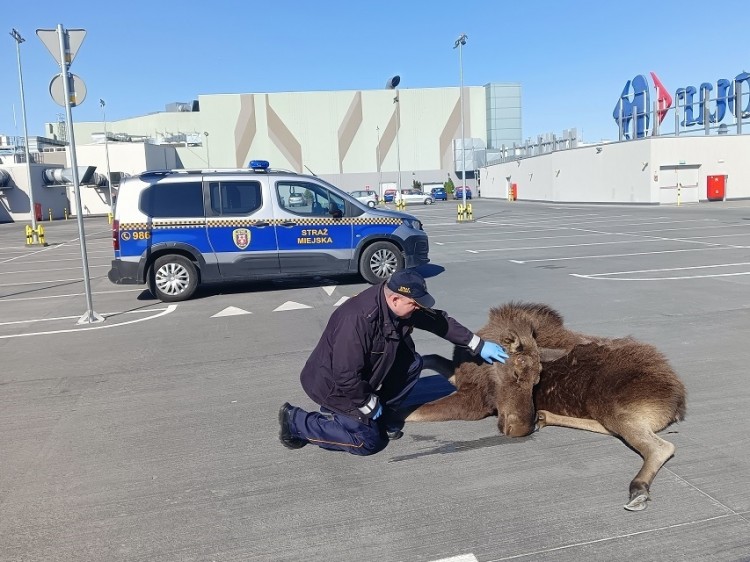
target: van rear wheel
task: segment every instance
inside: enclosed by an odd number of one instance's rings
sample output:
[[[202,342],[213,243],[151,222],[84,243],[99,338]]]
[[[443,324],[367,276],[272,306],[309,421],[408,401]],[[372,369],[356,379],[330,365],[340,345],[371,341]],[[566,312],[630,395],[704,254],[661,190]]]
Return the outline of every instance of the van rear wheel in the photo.
[[[376,242],[366,248],[360,258],[360,274],[366,281],[372,284],[376,284],[388,278],[395,272],[404,268],[404,258],[400,250],[393,243],[382,241]]]
[[[155,297],[164,302],[176,302],[189,299],[194,293],[198,284],[198,272],[192,261],[181,255],[170,254],[157,258],[152,267],[148,285],[150,290]]]

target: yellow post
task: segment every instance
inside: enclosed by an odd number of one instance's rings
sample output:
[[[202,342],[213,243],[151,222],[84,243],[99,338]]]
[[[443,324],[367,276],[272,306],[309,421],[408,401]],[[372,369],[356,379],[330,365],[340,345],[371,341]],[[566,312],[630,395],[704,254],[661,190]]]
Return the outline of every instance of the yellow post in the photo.
[[[463,220],[463,208],[462,204],[458,204],[457,209],[457,221],[460,222]]]
[[[678,183],[677,188],[677,206],[680,206],[681,204],[681,183]]]
[[[37,230],[37,234],[39,242],[40,245],[45,246],[47,245],[45,241],[45,237],[44,228],[42,225],[38,225]]]
[[[64,208],[64,219],[67,220],[68,220],[68,209],[66,208]]]
[[[31,245],[33,242],[33,233],[34,231],[30,225],[26,225],[25,229],[26,243],[27,245]]]
[[[51,222],[53,220],[53,216],[52,209],[50,208],[48,209],[49,221]]]
[[[467,207],[468,219],[469,221],[473,221],[473,216],[472,205],[469,203],[467,203]]]
[[[108,220],[108,224],[110,224],[111,226],[113,219],[113,215],[111,211],[107,213]]]

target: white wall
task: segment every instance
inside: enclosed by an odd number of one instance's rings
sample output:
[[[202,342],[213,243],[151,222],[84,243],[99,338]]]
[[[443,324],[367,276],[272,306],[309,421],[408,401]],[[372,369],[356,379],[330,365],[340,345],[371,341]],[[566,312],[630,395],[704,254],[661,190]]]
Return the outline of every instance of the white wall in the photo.
[[[0,222],[31,221],[31,215],[27,168],[25,163],[17,164],[13,163],[0,166],[4,170],[10,175],[12,188],[0,190]],[[51,210],[53,219],[64,218],[65,209],[70,209],[70,204],[64,186],[45,186],[42,178],[44,170],[48,168],[61,167],[47,164],[37,164],[31,163],[31,177],[34,187],[33,194],[35,203],[42,206],[42,221],[48,221]]]
[[[540,155],[487,167],[480,171],[482,197],[507,198],[509,183],[517,183],[518,200],[605,203],[635,203],[656,204],[676,202],[676,183],[681,183],[681,201],[685,203],[707,200],[707,175],[728,175],[726,199],[750,198],[750,169],[746,162],[750,149],[750,136],[714,136],[694,137],[661,137],[598,145],[592,145]]]

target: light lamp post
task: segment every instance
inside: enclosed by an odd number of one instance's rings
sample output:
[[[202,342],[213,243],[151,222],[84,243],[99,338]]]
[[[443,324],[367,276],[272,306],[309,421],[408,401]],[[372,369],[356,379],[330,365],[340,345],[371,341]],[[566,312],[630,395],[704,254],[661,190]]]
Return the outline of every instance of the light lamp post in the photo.
[[[396,201],[401,201],[401,175],[400,152],[400,104],[399,93],[397,87],[400,82],[400,75],[395,75],[386,82],[386,89],[394,89],[396,94],[392,101],[396,106],[397,127],[396,131],[397,153],[397,186]]]
[[[380,149],[380,131],[379,126],[376,126],[377,136],[377,143],[376,147],[377,157],[377,164],[379,185],[378,190],[379,201],[383,201],[382,173],[382,165]]]
[[[32,183],[31,166],[29,148],[29,142],[25,104],[25,98],[21,63],[20,46],[25,40],[14,27],[10,33],[17,45],[17,60],[20,90],[22,117],[24,136],[24,152],[26,165],[29,196],[30,212],[32,231],[32,239],[35,244],[39,242],[37,230],[36,213],[33,184]]]
[[[454,49],[458,48],[459,52],[460,76],[460,108],[461,130],[461,142],[462,164],[462,180],[463,184],[462,193],[463,205],[466,209],[466,172],[465,149],[464,116],[463,89],[463,73],[462,52],[462,48],[466,43],[468,36],[463,32],[454,43]]]
[[[106,104],[104,100],[100,98],[99,102],[103,117],[105,153],[106,163],[107,178],[109,193],[110,208],[113,213],[114,207],[110,162],[108,147],[108,137],[106,113],[105,108]]]
[[[206,144],[206,155],[207,167],[210,168],[210,160],[209,145],[208,136],[209,138],[209,133],[208,131],[204,131],[205,140]]]

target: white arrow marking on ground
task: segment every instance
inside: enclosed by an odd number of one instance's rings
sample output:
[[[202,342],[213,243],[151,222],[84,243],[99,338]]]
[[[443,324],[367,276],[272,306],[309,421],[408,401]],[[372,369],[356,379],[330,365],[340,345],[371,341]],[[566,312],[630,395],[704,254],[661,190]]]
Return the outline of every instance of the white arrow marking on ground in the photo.
[[[210,317],[215,318],[229,316],[243,315],[247,314],[251,314],[253,313],[237,307],[230,306]]]
[[[434,562],[478,562],[478,559],[474,555],[470,553],[470,554],[461,555],[452,557],[433,561]]]
[[[349,297],[343,296],[345,297],[341,297],[334,305],[335,306],[339,306],[349,299]]]
[[[330,296],[331,296],[336,287],[335,285],[331,286],[323,286],[322,289]]]
[[[281,311],[285,311],[303,309],[312,308],[312,307],[292,301],[288,301],[273,310],[274,312]]]

